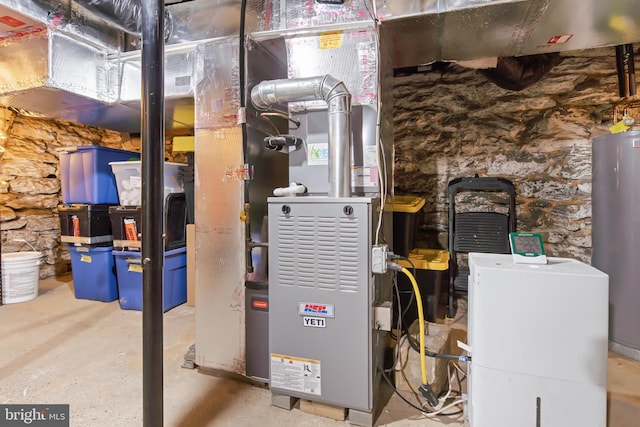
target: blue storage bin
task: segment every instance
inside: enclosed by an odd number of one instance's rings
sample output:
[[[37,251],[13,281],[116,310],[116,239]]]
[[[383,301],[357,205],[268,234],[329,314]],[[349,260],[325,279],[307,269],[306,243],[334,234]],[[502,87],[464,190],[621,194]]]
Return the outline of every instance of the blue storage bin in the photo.
[[[99,301],[108,302],[118,299],[118,292],[116,271],[113,253],[113,246],[98,247],[78,246],[68,245],[71,256],[72,272],[75,297],[79,299],[87,299]]]
[[[142,310],[142,276],[141,253],[130,251],[113,251],[118,279],[119,301],[121,308],[127,310]],[[187,301],[186,278],[187,273],[186,262],[186,247],[165,251],[164,270],[163,311],[164,312]]]
[[[60,152],[60,172],[63,203],[68,204],[119,204],[118,193],[115,179],[109,162],[122,161],[141,158],[139,153],[96,146],[67,147]]]

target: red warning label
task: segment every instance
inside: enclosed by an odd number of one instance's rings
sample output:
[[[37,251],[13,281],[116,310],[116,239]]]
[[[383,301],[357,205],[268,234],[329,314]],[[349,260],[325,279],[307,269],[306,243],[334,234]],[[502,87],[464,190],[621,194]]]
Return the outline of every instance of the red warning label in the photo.
[[[26,25],[26,23],[7,15],[0,17],[0,23],[4,24],[11,27],[16,28]]]
[[[547,42],[547,44],[563,44],[568,42],[573,36],[572,34],[567,34],[569,35],[560,35],[552,36]]]

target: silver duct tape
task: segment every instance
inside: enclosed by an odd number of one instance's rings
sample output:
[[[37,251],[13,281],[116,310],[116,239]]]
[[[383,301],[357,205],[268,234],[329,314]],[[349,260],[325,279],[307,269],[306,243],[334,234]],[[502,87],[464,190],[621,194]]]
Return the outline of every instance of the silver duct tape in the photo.
[[[225,128],[237,125],[237,117],[240,104],[239,59],[239,40],[236,36],[215,40],[197,46],[197,54],[198,60],[196,68],[195,97],[195,128]]]
[[[344,82],[352,97],[352,105],[361,105],[374,104],[377,99],[378,71],[379,53],[377,33],[374,29],[355,31],[344,31],[340,30],[322,33],[318,35],[292,38],[286,40],[288,61],[288,77],[294,79],[329,74]],[[322,101],[308,101],[288,104],[292,112],[317,107],[324,108],[326,104]]]

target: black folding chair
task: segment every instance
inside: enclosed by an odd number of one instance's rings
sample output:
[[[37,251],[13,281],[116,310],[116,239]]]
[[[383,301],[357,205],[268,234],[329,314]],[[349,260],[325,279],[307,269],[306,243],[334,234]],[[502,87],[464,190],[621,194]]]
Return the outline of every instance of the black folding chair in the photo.
[[[456,178],[449,182],[448,187],[449,209],[449,226],[448,245],[450,257],[449,264],[449,288],[448,317],[453,319],[455,293],[464,293],[468,291],[468,280],[469,270],[468,265],[460,265],[469,252],[473,252],[507,254],[511,253],[509,242],[509,233],[516,230],[516,215],[515,208],[516,204],[515,187],[511,181],[501,178],[477,177]],[[509,198],[508,210],[506,214],[493,211],[470,211],[460,212],[456,211],[456,195],[461,192],[474,192],[483,193],[490,192],[507,193]]]

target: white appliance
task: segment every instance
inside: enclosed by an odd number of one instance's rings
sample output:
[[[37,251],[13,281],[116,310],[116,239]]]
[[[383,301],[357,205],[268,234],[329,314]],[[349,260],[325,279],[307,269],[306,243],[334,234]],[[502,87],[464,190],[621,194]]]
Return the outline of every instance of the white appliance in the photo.
[[[515,264],[511,255],[504,255],[471,253],[469,257],[470,274],[469,283],[469,342],[470,348],[468,417],[471,427],[566,427],[570,426],[591,427],[606,427],[606,401],[608,326],[608,276],[595,268],[573,259],[549,257],[547,265]]]

